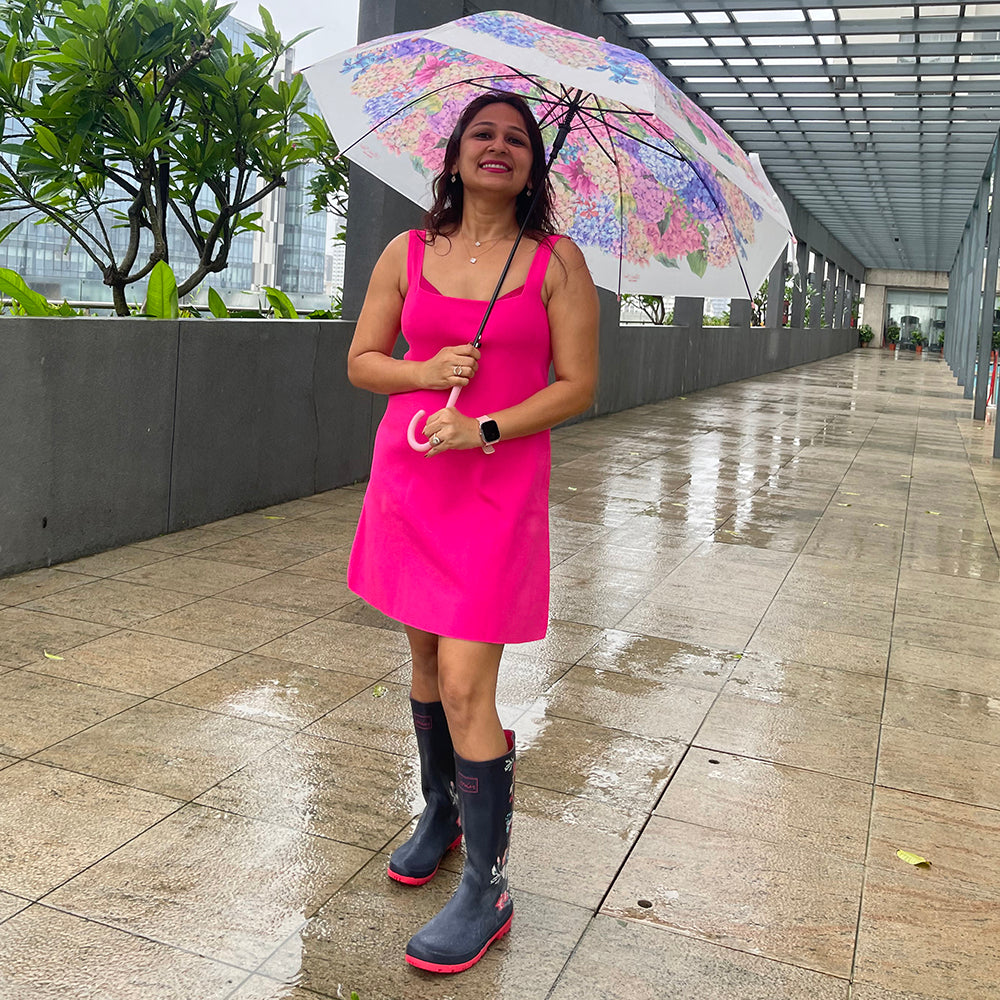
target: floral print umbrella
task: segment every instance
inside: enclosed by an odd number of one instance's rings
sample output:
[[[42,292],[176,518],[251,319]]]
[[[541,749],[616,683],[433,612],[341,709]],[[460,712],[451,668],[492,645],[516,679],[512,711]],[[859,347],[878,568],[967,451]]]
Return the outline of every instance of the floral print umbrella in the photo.
[[[751,298],[790,239],[790,225],[784,209],[762,170],[719,126],[637,52],[577,34],[515,12],[495,11],[468,16],[440,27],[378,39],[321,61],[303,72],[341,150],[360,165],[425,208],[432,204],[431,182],[442,166],[446,142],[465,104],[484,90],[511,90],[528,99],[550,145],[570,103],[577,107],[551,176],[560,227],[583,251],[596,283],[617,292]]]

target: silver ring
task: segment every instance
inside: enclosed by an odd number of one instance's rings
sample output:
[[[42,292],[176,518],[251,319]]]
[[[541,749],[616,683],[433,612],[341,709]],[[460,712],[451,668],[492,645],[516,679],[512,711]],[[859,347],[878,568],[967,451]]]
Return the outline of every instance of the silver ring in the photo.
[[[454,366],[453,371],[456,376],[461,376],[463,371],[463,366]]]
[[[440,439],[436,434],[431,437],[431,442],[433,446],[438,446],[442,443]]]

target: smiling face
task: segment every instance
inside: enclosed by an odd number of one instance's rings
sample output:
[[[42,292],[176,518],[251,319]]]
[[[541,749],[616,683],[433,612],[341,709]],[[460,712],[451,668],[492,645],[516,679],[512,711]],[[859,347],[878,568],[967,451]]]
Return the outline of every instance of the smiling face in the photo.
[[[522,115],[514,108],[504,103],[492,103],[485,106],[475,115],[462,135],[456,167],[467,190],[502,193],[515,197],[527,185],[533,161],[530,139]]]

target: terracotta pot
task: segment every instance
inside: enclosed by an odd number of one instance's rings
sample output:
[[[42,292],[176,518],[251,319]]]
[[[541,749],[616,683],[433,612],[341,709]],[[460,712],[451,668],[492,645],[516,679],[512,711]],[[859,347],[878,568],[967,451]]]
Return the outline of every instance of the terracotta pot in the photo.
[[[922,345],[919,344],[915,346],[915,351],[918,355],[922,353]]]

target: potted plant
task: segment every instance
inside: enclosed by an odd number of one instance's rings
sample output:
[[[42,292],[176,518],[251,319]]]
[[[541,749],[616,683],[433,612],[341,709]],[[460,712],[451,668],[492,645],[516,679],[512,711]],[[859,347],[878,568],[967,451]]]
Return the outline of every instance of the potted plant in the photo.
[[[938,335],[936,344],[929,344],[930,351],[943,352],[943,348],[945,339],[945,334],[942,330]]]
[[[859,342],[862,347],[866,346],[871,342],[874,337],[874,333],[870,325],[864,324],[859,330]]]
[[[885,334],[885,340],[890,350],[896,350],[897,345],[900,337],[900,327],[895,324],[890,324],[887,328]]]
[[[925,339],[918,329],[914,329],[911,334],[911,339],[916,353],[918,354],[922,353],[923,346],[926,342],[926,337]]]

